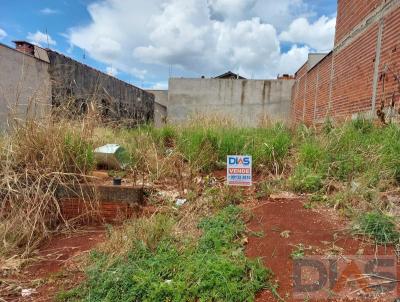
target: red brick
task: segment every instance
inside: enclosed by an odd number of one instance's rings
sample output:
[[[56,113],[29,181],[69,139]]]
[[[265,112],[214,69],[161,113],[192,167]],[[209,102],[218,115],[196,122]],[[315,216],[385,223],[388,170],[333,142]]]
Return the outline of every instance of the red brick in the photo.
[[[348,44],[336,49],[313,68],[307,71],[307,63],[300,68],[295,77],[296,81],[293,88],[292,101],[292,117],[295,122],[303,121],[309,123],[316,121],[321,121],[329,115],[336,118],[347,117],[356,112],[363,112],[371,110],[373,94],[373,84],[375,65],[379,26],[379,19],[357,36]],[[384,25],[383,27],[379,70],[380,74],[385,70],[392,70],[400,75],[400,8],[397,8],[383,18]],[[395,0],[339,0],[336,37],[336,45],[380,5],[386,2]],[[380,106],[383,99],[387,107],[394,93],[396,93],[397,106],[400,107],[400,93],[398,84],[392,72],[388,72],[385,82],[385,88],[383,92],[383,80],[378,82],[376,106]]]

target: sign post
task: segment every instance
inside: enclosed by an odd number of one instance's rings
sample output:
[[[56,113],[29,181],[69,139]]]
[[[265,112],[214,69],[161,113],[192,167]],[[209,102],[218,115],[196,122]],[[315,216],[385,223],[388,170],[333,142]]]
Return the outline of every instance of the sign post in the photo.
[[[243,186],[247,187],[252,186],[252,156],[246,156],[228,155],[227,158],[227,182],[229,186]]]

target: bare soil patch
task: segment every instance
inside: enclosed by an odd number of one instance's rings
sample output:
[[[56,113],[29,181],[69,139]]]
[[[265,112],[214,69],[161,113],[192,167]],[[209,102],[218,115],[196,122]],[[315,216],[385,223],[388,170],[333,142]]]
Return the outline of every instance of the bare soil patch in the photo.
[[[251,209],[253,214],[248,226],[251,232],[261,232],[263,236],[251,236],[248,241],[247,252],[248,257],[261,257],[265,266],[271,268],[275,275],[279,285],[278,293],[286,301],[300,301],[293,298],[293,261],[290,256],[295,245],[302,244],[313,248],[306,250],[305,255],[327,255],[338,252],[343,255],[354,255],[358,253],[365,255],[372,255],[376,253],[380,255],[393,255],[393,249],[382,247],[377,248],[373,244],[353,238],[345,232],[346,222],[336,216],[333,211],[324,209],[312,210],[304,208],[303,199],[272,199],[252,206]],[[257,297],[257,302],[276,301],[275,297],[268,291],[264,291]]]
[[[55,236],[41,246],[38,252],[38,257],[40,260],[27,267],[17,274],[3,280],[0,284],[0,297],[6,301],[53,301],[55,296],[60,290],[72,288],[85,278],[78,260],[97,245],[106,239],[104,226],[91,226],[71,234],[61,234]],[[22,289],[28,290],[31,289],[33,293],[28,296],[22,297]]]

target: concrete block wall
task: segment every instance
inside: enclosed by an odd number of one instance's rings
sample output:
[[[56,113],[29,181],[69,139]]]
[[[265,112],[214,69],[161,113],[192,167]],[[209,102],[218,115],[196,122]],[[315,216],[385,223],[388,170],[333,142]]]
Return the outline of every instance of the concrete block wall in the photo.
[[[137,123],[150,122],[154,120],[154,95],[143,90],[97,70],[54,51],[48,50],[50,65],[49,71],[51,76],[52,86],[53,106],[59,106],[66,102],[76,102],[76,108],[85,104],[83,108],[92,102],[97,103],[104,111],[103,115],[107,118],[118,121],[123,119]]]
[[[224,116],[231,119],[241,126],[257,126],[263,119],[287,121],[290,113],[291,99],[291,93],[294,80],[250,80],[228,79],[192,79],[172,78],[169,82],[168,102],[167,106],[168,110],[168,120],[174,123],[182,123],[197,115],[211,115]]]
[[[367,1],[339,0],[336,38],[334,50],[312,68],[307,70],[306,63],[296,74],[296,79],[292,95],[292,121],[305,123],[322,122],[327,116],[339,119],[353,116],[358,113],[364,113],[375,114],[381,103],[384,99],[386,108],[394,95],[396,99],[400,98],[397,81],[390,70],[400,73],[400,0],[379,0]],[[389,74],[385,78],[385,91],[383,91],[382,73]]]
[[[39,119],[44,116],[49,112],[51,105],[51,92],[50,77],[48,73],[49,64],[43,60],[39,60],[33,56],[26,55],[0,43],[0,131],[5,130],[11,119],[22,120],[28,116]]]

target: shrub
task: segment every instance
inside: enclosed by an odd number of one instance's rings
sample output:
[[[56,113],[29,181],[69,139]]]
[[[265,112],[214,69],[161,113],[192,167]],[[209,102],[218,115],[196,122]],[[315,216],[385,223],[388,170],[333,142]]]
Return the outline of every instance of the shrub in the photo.
[[[164,147],[170,148],[174,146],[176,142],[177,136],[178,136],[175,128],[169,125],[166,125],[161,129],[159,137]]]
[[[290,255],[290,257],[294,260],[300,260],[304,258],[305,254],[305,246],[303,244],[299,244],[295,246]]]
[[[329,118],[326,118],[324,122],[323,127],[322,129],[324,134],[329,134],[334,128],[333,122],[332,122],[331,118],[327,117]]]

